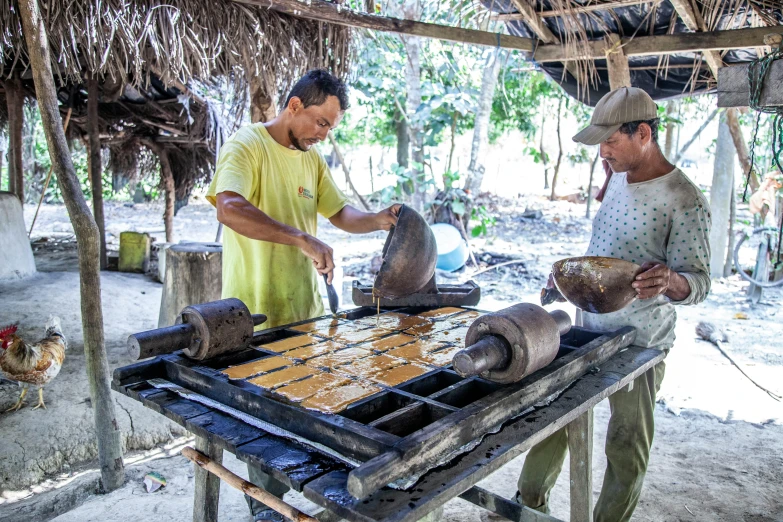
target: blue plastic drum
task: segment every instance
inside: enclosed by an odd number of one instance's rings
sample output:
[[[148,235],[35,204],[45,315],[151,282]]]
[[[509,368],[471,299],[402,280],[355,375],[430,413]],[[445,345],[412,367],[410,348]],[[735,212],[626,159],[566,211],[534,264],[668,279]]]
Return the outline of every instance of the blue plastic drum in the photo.
[[[462,267],[466,262],[469,255],[468,248],[458,229],[451,225],[443,223],[438,223],[431,226],[436,242],[438,254],[436,268],[450,272],[454,271]]]

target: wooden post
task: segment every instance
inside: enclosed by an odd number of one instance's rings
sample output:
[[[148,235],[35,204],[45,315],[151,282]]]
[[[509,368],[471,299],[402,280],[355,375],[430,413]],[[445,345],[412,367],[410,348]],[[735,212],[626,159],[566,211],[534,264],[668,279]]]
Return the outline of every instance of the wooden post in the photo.
[[[735,150],[727,120],[724,113],[720,119],[715,155],[713,177],[710,193],[710,206],[712,214],[712,226],[710,231],[711,261],[710,272],[712,278],[723,278],[724,267],[728,236],[728,226],[730,211],[730,200],[734,176]]]
[[[624,86],[631,87],[630,71],[627,58],[620,44],[620,37],[616,34],[608,34],[606,37],[606,44],[608,53],[606,58],[608,70],[610,89],[614,90]]]
[[[80,281],[81,309],[87,372],[95,422],[102,486],[105,491],[111,491],[120,487],[125,479],[120,432],[109,382],[109,369],[104,344],[103,314],[101,304],[99,259],[100,245],[97,226],[84,199],[73,165],[63,129],[51,67],[50,54],[46,32],[39,10],[37,0],[20,0],[18,4],[34,79],[37,98],[50,156],[77,239]]]
[[[164,216],[163,216],[166,240],[167,244],[174,242],[173,229],[173,223],[176,195],[176,188],[168,152],[164,146],[152,140],[143,140],[142,143],[158,156],[161,170],[161,183],[164,189]]]
[[[202,303],[221,299],[222,285],[222,245],[215,243],[186,243],[172,246],[165,250],[166,264],[158,327],[164,327],[173,325],[181,310],[188,305]]]
[[[587,522],[593,520],[592,491],[592,459],[593,437],[593,407],[568,425],[568,441],[570,457],[570,522]]]
[[[102,170],[99,117],[98,113],[99,85],[95,74],[91,74],[88,80],[88,99],[87,122],[89,157],[89,177],[91,181],[93,208],[94,217],[99,230],[100,242],[100,269],[105,270],[107,266],[107,258],[104,213],[102,189]]]
[[[194,476],[195,486],[193,512],[193,522],[218,522],[218,517],[220,482],[220,478],[194,463]],[[214,462],[221,465],[223,458],[223,449],[204,438],[197,435],[194,448],[205,455]]]
[[[22,83],[16,72],[5,83],[8,118],[9,150],[8,154],[9,160],[8,170],[9,178],[9,191],[16,195],[24,206],[24,182],[22,154],[22,136],[24,120]]]

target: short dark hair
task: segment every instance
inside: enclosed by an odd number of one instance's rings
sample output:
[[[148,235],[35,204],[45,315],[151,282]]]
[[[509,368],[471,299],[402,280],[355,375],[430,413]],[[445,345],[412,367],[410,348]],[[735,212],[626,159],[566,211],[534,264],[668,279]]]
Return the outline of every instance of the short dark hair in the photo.
[[[298,97],[302,102],[305,108],[314,105],[318,106],[323,104],[326,100],[328,96],[336,96],[339,101],[341,110],[344,111],[349,108],[349,104],[346,86],[343,81],[337,78],[324,69],[315,69],[308,71],[294,86],[287,97],[284,107],[287,107],[292,97]]]
[[[623,124],[618,130],[622,133],[631,136],[635,134],[642,123],[649,125],[651,129],[651,137],[654,143],[658,144],[658,130],[660,123],[660,118],[656,118],[649,120],[643,120],[635,121]]]

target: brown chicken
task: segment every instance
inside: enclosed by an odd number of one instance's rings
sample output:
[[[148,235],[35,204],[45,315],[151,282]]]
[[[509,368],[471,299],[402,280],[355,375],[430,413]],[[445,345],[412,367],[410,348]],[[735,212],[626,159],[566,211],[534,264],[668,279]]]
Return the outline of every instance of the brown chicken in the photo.
[[[17,325],[13,325],[0,330],[0,374],[7,379],[17,381],[22,388],[18,401],[6,411],[15,411],[21,408],[30,385],[36,386],[38,390],[39,400],[37,405],[33,409],[41,407],[46,408],[43,397],[43,386],[56,377],[62,366],[65,356],[66,340],[62,332],[59,318],[51,315],[46,324],[45,337],[34,344],[29,344],[16,335]]]

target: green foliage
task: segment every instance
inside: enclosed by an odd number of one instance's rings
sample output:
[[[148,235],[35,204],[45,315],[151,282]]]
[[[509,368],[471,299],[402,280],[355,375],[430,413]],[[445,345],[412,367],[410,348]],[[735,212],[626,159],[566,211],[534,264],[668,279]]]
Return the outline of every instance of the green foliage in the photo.
[[[584,163],[588,163],[592,161],[592,157],[590,151],[583,146],[579,145],[574,153],[567,153],[567,159],[572,166]]]
[[[489,139],[492,144],[501,136],[509,131],[516,130],[521,131],[527,140],[532,140],[538,129],[538,120],[547,100],[566,96],[560,87],[542,72],[526,70],[529,64],[513,53],[501,71],[493,100],[490,121]]]
[[[537,164],[546,162],[547,164],[549,161],[549,154],[544,151],[543,157],[538,147],[528,146],[524,149],[524,153],[532,157],[534,162]]]
[[[496,218],[489,213],[485,206],[481,205],[481,206],[474,207],[471,213],[471,219],[480,222],[470,230],[472,237],[486,236],[490,227],[496,226]]]

